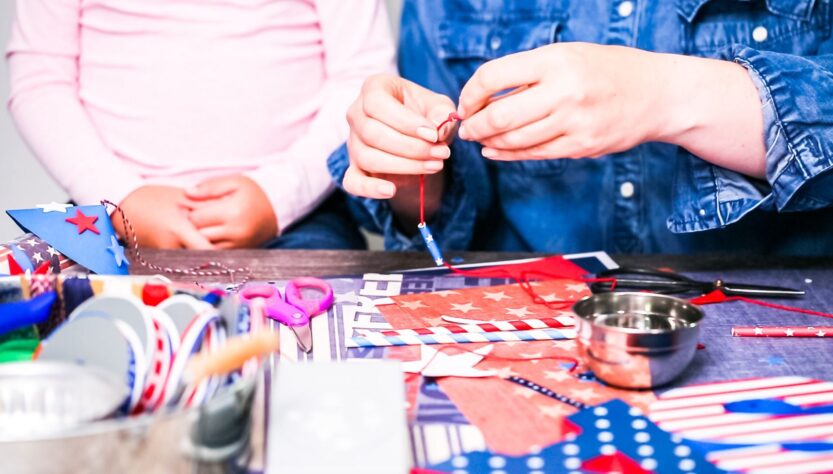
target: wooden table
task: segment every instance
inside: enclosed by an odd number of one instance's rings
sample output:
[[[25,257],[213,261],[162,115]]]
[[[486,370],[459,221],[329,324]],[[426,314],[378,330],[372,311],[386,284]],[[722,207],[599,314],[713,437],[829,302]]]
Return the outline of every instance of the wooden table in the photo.
[[[146,259],[157,264],[171,267],[188,268],[211,262],[218,262],[230,268],[245,267],[251,270],[250,279],[258,280],[286,279],[301,276],[323,276],[356,275],[368,272],[384,273],[399,270],[433,266],[433,262],[426,252],[335,251],[268,250],[195,251],[143,250]],[[633,265],[655,267],[667,267],[682,271],[704,271],[728,269],[767,268],[833,268],[833,257],[813,258],[745,256],[710,254],[701,255],[613,255],[614,261],[624,266]],[[462,257],[465,263],[487,262],[538,256],[541,254],[485,252],[448,252],[447,258]],[[131,274],[152,274],[157,273],[134,263],[131,267]],[[228,282],[227,277],[199,279],[202,282]],[[179,276],[172,279],[191,282],[195,278]]]

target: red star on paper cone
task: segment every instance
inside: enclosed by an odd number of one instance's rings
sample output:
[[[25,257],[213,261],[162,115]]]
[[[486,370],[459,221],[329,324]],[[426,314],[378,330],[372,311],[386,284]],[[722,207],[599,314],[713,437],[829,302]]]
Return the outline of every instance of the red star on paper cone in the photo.
[[[96,234],[100,234],[99,230],[95,227],[94,223],[98,220],[98,216],[88,216],[84,214],[80,209],[77,208],[75,217],[67,218],[66,221],[73,224],[77,226],[78,234],[82,234],[88,230]]]

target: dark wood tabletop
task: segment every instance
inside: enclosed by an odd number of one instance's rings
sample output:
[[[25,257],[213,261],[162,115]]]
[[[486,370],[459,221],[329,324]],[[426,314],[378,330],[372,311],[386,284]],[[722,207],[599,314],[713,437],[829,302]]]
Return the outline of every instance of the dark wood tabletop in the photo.
[[[383,273],[432,266],[433,262],[427,252],[336,251],[314,250],[241,250],[217,251],[144,250],[143,255],[149,261],[158,265],[176,268],[191,268],[211,262],[217,262],[229,268],[245,267],[251,271],[249,277],[254,280],[286,279],[301,276],[327,276],[354,275],[369,272]],[[710,271],[734,269],[819,268],[833,268],[833,257],[794,257],[748,256],[710,254],[706,255],[613,255],[614,261],[624,266],[642,266],[670,268],[679,271]],[[543,256],[542,254],[487,252],[449,252],[446,256],[450,258],[462,258],[463,263],[474,263]],[[132,274],[158,274],[158,272],[134,263],[131,267]],[[228,282],[228,277],[199,278],[200,282]],[[193,282],[196,278],[185,276],[170,276],[175,280]]]

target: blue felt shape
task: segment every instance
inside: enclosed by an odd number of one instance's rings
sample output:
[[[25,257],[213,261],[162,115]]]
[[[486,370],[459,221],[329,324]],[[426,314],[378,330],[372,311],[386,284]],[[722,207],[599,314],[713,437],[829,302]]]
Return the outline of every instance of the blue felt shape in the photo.
[[[619,452],[632,460],[647,471],[673,474],[695,472],[699,474],[707,474],[724,472],[707,461],[699,449],[692,444],[662,430],[637,410],[618,399],[588,409],[582,410],[567,419],[581,431],[572,439],[552,445],[535,454],[517,457],[504,456],[489,452],[475,452],[459,455],[441,464],[430,466],[430,470],[460,474],[491,474],[499,472],[509,474],[584,472],[581,465],[594,459]]]
[[[105,207],[101,205],[91,205],[67,207],[66,212],[45,212],[42,208],[11,210],[5,211],[24,231],[30,232],[46,242],[68,258],[98,274],[106,274],[127,275],[128,265],[117,265],[116,256],[109,250],[112,238],[116,236]],[[77,210],[88,216],[94,216],[98,218],[94,224],[100,233],[96,234],[88,229],[79,235],[77,226],[65,220],[76,216]]]
[[[28,300],[9,302],[0,304],[0,336],[17,329],[46,321],[57,298],[57,293],[53,291],[49,291]]]
[[[778,415],[817,414],[822,414],[833,413],[833,405],[821,405],[807,408],[777,399],[751,399],[725,403],[724,406],[727,412],[743,413],[768,414]]]

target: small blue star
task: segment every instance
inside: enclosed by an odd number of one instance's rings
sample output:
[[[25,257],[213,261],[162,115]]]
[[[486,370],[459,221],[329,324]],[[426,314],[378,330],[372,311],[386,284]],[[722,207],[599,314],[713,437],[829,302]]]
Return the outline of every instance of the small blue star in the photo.
[[[120,245],[115,237],[111,235],[111,243],[107,250],[111,252],[114,256],[117,266],[121,267],[123,264],[130,265],[125,256],[125,249]]]

